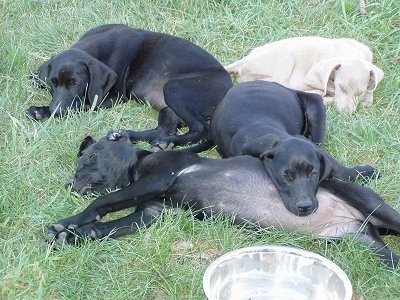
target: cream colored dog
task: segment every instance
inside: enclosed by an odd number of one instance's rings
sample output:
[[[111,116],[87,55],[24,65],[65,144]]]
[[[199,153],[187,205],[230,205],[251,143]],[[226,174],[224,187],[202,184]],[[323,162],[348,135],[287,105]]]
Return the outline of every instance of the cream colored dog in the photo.
[[[311,36],[290,38],[266,44],[252,50],[249,55],[240,60],[225,67],[227,71],[236,75],[238,82],[244,82],[258,79],[278,82],[288,87],[299,90],[319,93],[324,99],[325,104],[334,103],[339,111],[350,114],[354,113],[358,102],[367,107],[371,105],[373,100],[373,92],[384,75],[383,71],[372,64],[373,53],[367,46],[355,40],[346,38],[333,39]]]

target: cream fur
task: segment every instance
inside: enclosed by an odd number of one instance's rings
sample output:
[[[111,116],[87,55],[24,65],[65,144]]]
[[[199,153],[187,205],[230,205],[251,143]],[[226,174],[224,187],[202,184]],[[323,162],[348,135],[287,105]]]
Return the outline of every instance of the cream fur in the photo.
[[[245,57],[225,67],[227,71],[234,74],[239,82],[249,81],[258,79],[278,82],[290,88],[304,91],[320,93],[324,98],[324,104],[333,104],[342,112],[349,114],[354,113],[359,102],[364,106],[371,106],[373,99],[373,92],[384,75],[382,70],[372,64],[373,54],[367,46],[353,39],[345,38],[331,39],[313,36],[290,38],[269,43],[254,49]]]

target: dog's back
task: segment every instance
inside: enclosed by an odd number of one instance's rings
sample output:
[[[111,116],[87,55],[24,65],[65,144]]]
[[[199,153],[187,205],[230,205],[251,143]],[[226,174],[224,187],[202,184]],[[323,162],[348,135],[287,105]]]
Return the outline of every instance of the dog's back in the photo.
[[[292,135],[302,135],[307,132],[306,117],[313,118],[312,113],[306,114],[306,106],[304,101],[298,96],[304,94],[308,101],[318,96],[300,92],[289,89],[277,83],[261,81],[251,81],[239,84],[230,89],[225,97],[218,106],[213,115],[211,123],[211,133],[212,139],[218,147],[218,150],[223,157],[227,157],[241,154],[243,145],[248,142],[266,134],[274,134],[281,137]],[[321,125],[317,129],[324,133],[325,123],[325,110],[321,100],[317,98],[308,107],[316,106],[313,112]],[[323,138],[322,133],[321,140],[317,142],[322,142]]]
[[[364,60],[371,62],[373,56],[371,50],[365,45],[353,39],[346,38],[332,39],[314,36],[308,36],[304,37],[295,37],[272,42],[253,49],[248,55],[233,63],[225,66],[227,71],[236,75],[238,82],[243,82],[260,79],[279,82],[288,87],[304,91],[310,90],[310,87],[303,82],[306,75],[313,66],[320,61],[340,56],[349,57]]]
[[[166,107],[162,93],[164,84],[171,78],[184,74],[207,72],[214,73],[220,72],[224,74],[225,70],[211,54],[205,56],[206,50],[192,43],[177,36],[130,27],[122,24],[109,24],[90,29],[70,48],[75,48],[85,51],[114,70],[119,75],[116,84],[116,90],[126,96],[133,96],[140,99],[148,99],[158,110]],[[227,85],[230,86],[229,77],[226,76]],[[132,91],[132,95],[128,94]]]
[[[332,58],[330,57],[342,56],[353,57],[371,61],[373,57],[371,50],[365,45],[353,39],[347,38],[326,38],[315,36],[307,36],[303,37],[295,37],[272,42],[259,47],[254,48],[249,54],[261,54],[266,52],[271,49],[277,49],[281,47],[292,52],[294,56],[297,52],[299,56],[298,58],[302,58],[310,56],[318,60]]]

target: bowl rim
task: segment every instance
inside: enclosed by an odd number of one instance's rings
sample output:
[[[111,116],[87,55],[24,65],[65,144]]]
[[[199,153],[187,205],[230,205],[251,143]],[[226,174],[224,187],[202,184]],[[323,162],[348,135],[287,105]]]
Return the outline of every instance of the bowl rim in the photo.
[[[350,300],[352,297],[352,285],[350,280],[346,273],[335,263],[331,260],[323,256],[313,252],[292,246],[268,245],[261,245],[257,246],[250,246],[237,249],[227,252],[223,254],[213,261],[207,268],[204,273],[203,278],[203,290],[208,300],[213,300],[216,298],[210,298],[212,294],[210,281],[212,273],[216,266],[230,257],[233,257],[239,254],[247,253],[262,252],[275,252],[293,254],[299,255],[307,258],[316,259],[329,268],[340,276],[343,280],[345,290],[345,294],[343,300]]]

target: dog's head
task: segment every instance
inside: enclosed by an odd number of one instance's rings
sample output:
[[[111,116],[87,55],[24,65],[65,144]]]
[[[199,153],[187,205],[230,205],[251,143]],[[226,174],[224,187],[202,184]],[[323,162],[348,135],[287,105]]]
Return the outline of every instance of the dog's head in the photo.
[[[373,92],[382,79],[384,75],[383,71],[368,61],[354,58],[342,57],[333,58],[321,61],[314,65],[307,74],[304,80],[304,83],[316,89],[323,91],[324,95],[334,95],[334,102],[339,111],[349,114],[355,113],[358,101],[365,106],[371,106],[373,99]]]
[[[44,82],[49,87],[52,99],[49,105],[50,112],[56,115],[62,115],[66,113],[68,109],[73,110],[83,109],[92,105],[98,106],[112,86],[115,84],[117,76],[115,72],[105,64],[94,58],[85,52],[77,49],[69,49],[54,56],[40,66],[38,73],[39,79]]]
[[[121,137],[120,139],[111,141],[105,137],[96,142],[92,137],[87,136],[81,144],[78,154],[78,165],[74,177],[67,181],[66,187],[71,186],[72,189],[81,194],[89,194],[92,192],[100,193],[110,189],[110,190],[126,186],[134,180],[135,172],[135,165],[138,160],[137,152],[128,137]]]
[[[251,143],[247,144],[245,149],[246,153],[254,156],[259,155],[271,179],[278,190],[283,200],[285,207],[291,212],[299,216],[305,216],[314,212],[318,207],[318,202],[316,196],[317,190],[320,182],[329,176],[331,171],[331,166],[329,161],[321,150],[317,146],[306,139],[301,137],[292,137],[282,140],[274,135],[268,134]]]

